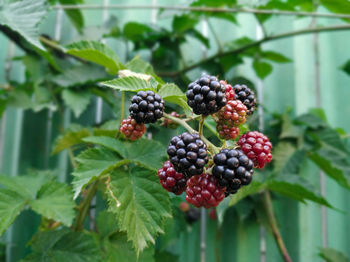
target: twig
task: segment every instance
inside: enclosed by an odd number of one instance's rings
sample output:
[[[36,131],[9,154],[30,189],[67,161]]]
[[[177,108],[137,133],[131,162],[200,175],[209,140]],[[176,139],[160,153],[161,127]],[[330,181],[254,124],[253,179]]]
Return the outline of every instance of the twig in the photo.
[[[278,246],[280,250],[282,256],[285,262],[292,262],[292,261],[287,250],[282,237],[279,231],[279,230],[274,212],[273,206],[270,194],[268,190],[265,190],[262,194],[262,198],[264,206],[268,219],[270,225],[275,239]]]
[[[199,130],[198,128],[199,132],[199,135],[202,136],[203,136],[203,127],[205,119],[205,116],[201,115],[200,121],[199,124]]]
[[[196,68],[202,65],[218,58],[230,55],[237,54],[241,53],[253,47],[259,46],[263,43],[284,38],[305,34],[314,33],[318,33],[330,31],[350,30],[350,25],[346,24],[345,25],[341,25],[322,27],[310,28],[289,32],[280,34],[273,36],[268,36],[262,39],[243,46],[239,48],[220,53],[215,54],[209,57],[191,65],[179,71],[173,72],[158,72],[159,77],[160,76],[175,77],[179,75],[183,74]]]
[[[276,10],[245,8],[225,8],[203,7],[194,7],[180,6],[158,5],[132,5],[112,4],[108,5],[90,4],[77,5],[61,5],[51,7],[54,9],[66,9],[64,10],[73,9],[102,9],[106,8],[111,9],[159,9],[170,10],[191,11],[198,12],[221,13],[242,13],[265,14],[275,15],[298,16],[316,17],[335,18],[345,18],[350,19],[350,14],[317,13],[319,12],[308,12],[292,11]]]
[[[123,91],[121,91],[121,105],[120,103],[121,107],[120,113],[121,115],[121,122],[124,118],[125,112],[125,92]]]

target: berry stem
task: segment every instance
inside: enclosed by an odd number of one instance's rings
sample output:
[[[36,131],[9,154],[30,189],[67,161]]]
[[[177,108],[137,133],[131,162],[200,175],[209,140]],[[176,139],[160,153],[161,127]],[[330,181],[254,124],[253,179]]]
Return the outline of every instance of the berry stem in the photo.
[[[121,113],[121,122],[124,118],[125,112],[125,92],[123,91],[121,91],[121,108],[120,113],[121,111],[120,115]]]
[[[203,129],[205,118],[205,116],[201,115],[201,117],[199,123],[199,130],[198,128],[199,132],[199,135],[202,136],[203,136]]]
[[[270,192],[266,189],[261,195],[263,203],[268,219],[270,225],[273,232],[274,237],[277,244],[284,260],[286,262],[292,262],[292,261],[287,250],[282,237],[279,231],[279,230],[276,219],[272,202]]]

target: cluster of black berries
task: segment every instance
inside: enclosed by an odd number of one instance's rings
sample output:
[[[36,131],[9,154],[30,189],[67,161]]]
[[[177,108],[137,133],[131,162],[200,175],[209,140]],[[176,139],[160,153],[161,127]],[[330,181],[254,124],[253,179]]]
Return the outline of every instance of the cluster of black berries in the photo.
[[[188,105],[192,108],[195,114],[200,114],[207,115],[212,114],[218,111],[225,106],[227,101],[225,93],[226,89],[225,85],[222,83],[214,76],[203,75],[201,78],[189,84],[188,89],[186,93]]]
[[[167,150],[170,160],[174,167],[176,171],[184,174],[188,177],[199,174],[202,174],[204,166],[208,163],[207,147],[200,137],[197,133],[191,134],[186,132],[178,136],[173,137],[171,140]]]
[[[136,95],[132,97],[131,102],[129,109],[131,118],[135,119],[137,123],[154,123],[163,116],[164,102],[162,98],[157,94],[152,91],[139,91]]]
[[[253,173],[253,163],[241,150],[237,149],[224,149],[214,156],[214,166],[212,170],[212,174],[219,179],[219,185],[226,188],[225,196],[236,193],[238,189],[242,186],[247,185],[251,182]]]

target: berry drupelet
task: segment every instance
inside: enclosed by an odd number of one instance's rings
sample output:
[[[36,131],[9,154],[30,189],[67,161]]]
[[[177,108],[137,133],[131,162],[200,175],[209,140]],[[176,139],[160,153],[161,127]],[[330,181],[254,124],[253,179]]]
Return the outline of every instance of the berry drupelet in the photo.
[[[177,195],[179,195],[183,192],[184,192],[186,188],[186,184],[187,180],[183,174],[181,173],[176,172],[173,166],[169,160],[164,163],[162,168],[158,170],[158,176],[160,180],[160,182],[164,189]]]
[[[122,133],[126,136],[125,137],[133,141],[138,139],[142,137],[142,136],[146,131],[146,126],[143,124],[138,124],[135,119],[133,119],[129,116],[128,118],[123,120],[121,124],[120,131]]]
[[[233,87],[235,94],[235,98],[236,100],[240,100],[247,108],[247,115],[249,115],[253,114],[257,104],[256,100],[255,93],[245,85],[236,85]]]

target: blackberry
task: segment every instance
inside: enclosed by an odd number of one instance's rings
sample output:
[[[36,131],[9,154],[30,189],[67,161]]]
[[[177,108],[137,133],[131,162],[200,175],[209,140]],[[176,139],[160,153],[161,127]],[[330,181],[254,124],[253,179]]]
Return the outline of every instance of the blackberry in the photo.
[[[212,170],[212,174],[218,179],[220,186],[226,187],[226,196],[230,194],[236,193],[238,189],[242,186],[247,185],[251,182],[253,173],[253,163],[241,150],[237,149],[224,149],[214,156],[214,165]]]
[[[170,161],[169,160],[164,163],[162,168],[158,170],[158,176],[160,180],[162,187],[168,191],[178,195],[185,191],[186,187],[186,182],[187,180],[182,173],[177,173],[174,168]]]
[[[167,150],[171,163],[173,164],[176,171],[185,174],[188,178],[194,175],[203,173],[203,168],[208,162],[207,147],[205,143],[201,139],[198,133],[191,134],[186,132],[178,136],[173,137],[171,140]]]
[[[203,75],[201,78],[189,84],[188,89],[186,93],[188,105],[192,108],[195,114],[200,114],[207,115],[212,114],[218,111],[225,106],[227,101],[225,93],[226,92],[226,88],[224,84],[221,84],[215,76]]]
[[[142,137],[142,136],[146,131],[146,126],[143,124],[139,124],[133,119],[129,116],[128,118],[123,120],[121,124],[120,131],[122,133],[126,136],[125,137],[133,141],[138,139]]]
[[[204,207],[206,208],[215,207],[224,199],[225,195],[225,187],[220,187],[217,178],[211,175],[203,173],[203,174],[194,176],[190,178],[187,182],[186,197],[185,196],[186,201],[192,204],[197,207]]]
[[[225,85],[226,90],[225,92],[227,101],[234,100],[235,93],[234,92],[232,85],[228,84],[227,81],[221,80],[220,83],[224,85]]]
[[[164,102],[162,98],[157,94],[152,91],[138,91],[137,95],[133,96],[131,100],[131,104],[129,108],[130,116],[138,122],[136,123],[154,123],[163,116]]]
[[[238,145],[240,146],[242,150],[253,162],[255,167],[262,168],[268,163],[272,160],[272,156],[271,151],[272,145],[268,138],[263,134],[259,132],[255,131],[251,131],[242,135],[238,141]]]
[[[199,220],[200,218],[200,210],[196,209],[197,208],[190,207],[190,209],[186,212],[185,213],[185,219],[187,223],[191,224]]]
[[[228,127],[232,127],[236,126],[237,127],[244,123],[246,120],[247,107],[239,100],[231,100],[227,102],[227,105],[214,115],[214,118],[218,124],[227,125]]]
[[[234,139],[239,135],[239,128],[237,127],[230,127],[224,124],[218,123],[217,122],[216,128],[219,134],[220,138],[227,140]]]
[[[233,87],[235,94],[235,99],[237,99],[243,102],[243,103],[247,108],[247,115],[249,115],[253,114],[257,104],[256,100],[255,93],[245,85],[236,85]]]

